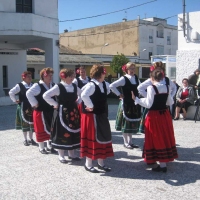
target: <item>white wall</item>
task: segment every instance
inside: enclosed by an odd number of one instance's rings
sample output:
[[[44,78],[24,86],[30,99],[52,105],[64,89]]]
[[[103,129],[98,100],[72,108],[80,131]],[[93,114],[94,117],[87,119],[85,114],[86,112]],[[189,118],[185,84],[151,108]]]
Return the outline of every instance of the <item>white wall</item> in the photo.
[[[198,68],[199,64],[200,54],[200,50],[178,50],[176,56],[176,75],[177,79],[176,77],[178,83],[181,84],[182,79],[184,78],[188,78],[189,74],[190,75]]]
[[[179,14],[178,17],[178,49],[181,50],[190,50],[188,49],[195,50],[195,49],[198,50],[200,49],[200,11],[196,12],[194,12],[186,13],[185,18],[186,16],[186,29],[185,34],[186,32],[186,36],[184,39],[183,30],[183,24],[182,22],[183,18],[183,14]],[[199,40],[194,40],[192,37],[195,31],[196,33],[197,31],[198,39]]]
[[[177,30],[175,30],[171,28],[164,28],[164,38],[158,38],[156,34],[157,30],[157,26],[147,25],[142,25],[140,26],[139,27],[139,38],[140,58],[145,59],[149,59],[149,48],[152,47],[153,49],[153,55],[157,55],[157,45],[165,46],[164,47],[164,54],[168,55],[168,49],[171,49],[171,54],[169,55],[175,55],[178,48],[178,35]],[[153,31],[153,43],[149,43],[149,30],[152,29]],[[171,45],[167,45],[167,35],[169,31],[171,34]],[[146,51],[143,51],[141,50],[146,49]]]
[[[15,12],[16,10],[15,2],[17,1],[11,0],[7,0],[5,1],[1,0],[0,3],[0,13],[1,11],[6,12]]]
[[[54,18],[58,19],[58,0],[32,0],[33,13],[37,15],[39,15]],[[1,0],[0,3],[0,13],[1,11],[6,12],[16,12],[16,0]]]
[[[34,12],[35,14],[49,17],[58,19],[58,0],[33,0],[34,2]]]
[[[12,88],[16,83],[21,82],[21,75],[23,71],[27,70],[26,61],[26,52],[25,50],[21,50],[15,51],[10,50],[8,51],[0,51],[1,52],[16,52],[19,54],[17,55],[4,55],[0,54],[0,91],[0,96],[4,96],[3,87],[2,67],[3,65],[7,66],[8,72],[8,88]]]
[[[178,47],[176,63],[177,71],[177,82],[181,83],[181,80],[186,77],[187,77],[192,73],[198,68],[200,68],[199,64],[200,56],[200,22],[199,24],[200,18],[200,11],[196,12],[194,12],[186,13],[186,37],[184,37],[183,32],[183,25],[182,21],[183,17],[183,14],[179,14],[178,17]],[[194,32],[194,31],[198,32],[198,40],[193,40],[192,36]]]

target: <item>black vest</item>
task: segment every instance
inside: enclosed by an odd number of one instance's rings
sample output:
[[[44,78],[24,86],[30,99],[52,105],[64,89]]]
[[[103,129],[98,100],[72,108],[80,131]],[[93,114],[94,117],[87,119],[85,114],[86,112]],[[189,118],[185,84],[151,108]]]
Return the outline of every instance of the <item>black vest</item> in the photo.
[[[125,76],[124,77],[125,81],[125,85],[121,87],[123,88],[122,89],[124,97],[124,102],[132,102],[133,100],[132,101],[132,96],[131,91],[133,91],[134,95],[138,97],[139,95],[137,88],[139,84],[139,81],[137,76],[135,75],[136,84],[132,84],[129,79]]]
[[[80,79],[80,77],[77,78],[78,86],[80,88],[81,88],[87,84],[88,83],[83,83]],[[88,79],[89,83],[91,79],[89,76]]]
[[[57,101],[59,105],[63,105],[64,107],[69,106],[74,104],[74,102],[76,102],[78,96],[77,95],[77,88],[76,84],[72,83],[72,84],[74,88],[74,92],[70,93],[72,92],[67,92],[64,86],[60,83],[59,82],[58,86],[60,90],[60,94],[57,97]]]
[[[91,100],[94,106],[93,109],[92,114],[93,113],[96,114],[100,114],[107,113],[108,109],[107,104],[107,90],[105,81],[102,82],[104,91],[104,93],[102,93],[99,87],[95,82],[91,81],[93,84],[94,82],[95,87],[95,91],[90,97]],[[83,113],[91,113],[91,112],[86,111],[85,109],[85,105],[83,105]]]
[[[21,83],[18,83],[18,84],[20,88],[20,92],[18,93],[20,102],[28,101],[27,96],[26,98],[26,93],[28,89]]]
[[[166,85],[167,89],[167,93],[159,93],[157,87],[154,85],[152,85],[156,93],[154,97],[154,101],[153,104],[149,110],[163,110],[167,109],[167,108],[166,104],[169,92],[169,88],[168,85]]]
[[[43,86],[45,85],[38,83],[39,86],[41,90],[39,94],[36,96],[35,97],[37,100],[39,104],[39,105],[36,109],[36,110],[40,111],[44,111],[48,112],[46,111],[51,111],[53,110],[53,106],[49,105],[43,98],[43,94],[48,90]],[[54,83],[53,82],[52,86],[56,85]],[[53,96],[52,98],[54,98]]]

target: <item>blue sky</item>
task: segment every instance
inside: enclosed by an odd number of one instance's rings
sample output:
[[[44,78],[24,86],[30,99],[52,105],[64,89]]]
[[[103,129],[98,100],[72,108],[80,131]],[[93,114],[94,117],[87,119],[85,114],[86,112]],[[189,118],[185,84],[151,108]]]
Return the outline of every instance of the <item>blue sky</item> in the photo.
[[[152,2],[135,8],[124,11],[112,14],[94,18],[82,20],[75,21],[61,22],[59,24],[59,32],[62,33],[66,28],[70,31],[92,27],[121,22],[123,18],[127,17],[128,20],[132,20],[136,19],[139,14],[141,19],[147,17],[145,18],[153,17],[166,18],[183,12],[182,0],[156,0],[158,1],[150,0],[58,0],[58,5],[59,19],[60,21],[65,20],[70,20],[80,18],[93,16],[111,12],[142,4],[148,2]],[[185,0],[186,4],[186,12],[200,11],[200,0]],[[177,18],[176,16],[167,20],[168,24],[177,25]]]

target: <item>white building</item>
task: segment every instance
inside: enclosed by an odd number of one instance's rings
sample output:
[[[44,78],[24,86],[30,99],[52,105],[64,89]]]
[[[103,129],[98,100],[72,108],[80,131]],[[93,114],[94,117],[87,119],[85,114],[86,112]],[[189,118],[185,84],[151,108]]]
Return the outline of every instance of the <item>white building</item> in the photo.
[[[183,78],[186,78],[191,74],[198,68],[200,68],[200,11],[196,11],[198,12],[192,12],[178,15],[178,46],[176,62],[177,72],[177,81],[180,85]],[[184,18],[185,15],[185,20]]]
[[[5,1],[0,0],[0,17],[1,21],[0,26],[0,90],[0,97],[4,96],[4,91],[9,89],[17,83],[21,81],[21,75],[23,71],[27,70],[26,53],[26,49],[34,47],[37,47],[45,50],[45,66],[52,67],[54,68],[54,81],[57,82],[58,80],[59,63],[58,48],[59,41],[58,12],[58,0],[3,0]]]
[[[139,46],[140,58],[143,59],[150,59],[152,55],[175,55],[178,45],[177,43],[178,39],[177,40],[178,35],[177,30],[177,26],[167,24],[167,21],[168,20],[154,17],[153,18],[149,18],[141,20],[140,18],[139,23]]]

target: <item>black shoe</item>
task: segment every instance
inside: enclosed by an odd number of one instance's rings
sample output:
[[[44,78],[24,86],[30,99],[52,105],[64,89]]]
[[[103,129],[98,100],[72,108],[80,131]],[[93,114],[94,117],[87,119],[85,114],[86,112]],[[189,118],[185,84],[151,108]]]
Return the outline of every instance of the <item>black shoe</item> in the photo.
[[[130,144],[129,145],[134,148],[139,148],[139,146],[138,145]]]
[[[67,162],[67,160],[63,159],[61,160],[59,159],[60,162],[64,164],[68,163]]]
[[[166,173],[167,171],[167,167],[161,168],[159,164],[156,168],[152,168],[152,171],[158,172],[162,172]]]
[[[48,154],[48,152],[44,149],[38,151],[42,154]]]
[[[111,168],[105,166],[105,164],[102,168],[102,166],[98,164],[98,169],[105,170],[103,171],[110,172],[111,170]]]
[[[29,144],[27,140],[26,140],[23,142],[24,146],[29,146]]]
[[[178,118],[174,118],[174,120],[179,120],[179,116]]]
[[[78,157],[73,157],[75,158],[68,156],[68,159],[75,161],[79,161],[82,160]]]
[[[30,141],[29,139],[29,144],[34,145],[32,146],[37,146],[38,145],[32,138]]]
[[[128,149],[132,149],[134,148],[130,145],[129,144],[127,145],[124,144],[124,147]]]
[[[87,172],[88,171],[92,173],[98,173],[100,172],[93,167],[89,168],[88,168],[85,166],[84,166]]]
[[[58,152],[53,148],[50,149],[48,148],[45,149],[50,152],[52,154],[57,154]]]
[[[188,120],[185,118],[183,118],[183,120]]]

